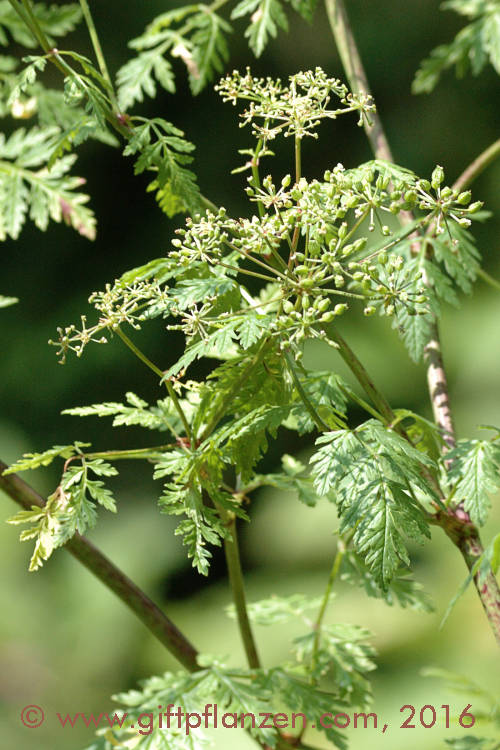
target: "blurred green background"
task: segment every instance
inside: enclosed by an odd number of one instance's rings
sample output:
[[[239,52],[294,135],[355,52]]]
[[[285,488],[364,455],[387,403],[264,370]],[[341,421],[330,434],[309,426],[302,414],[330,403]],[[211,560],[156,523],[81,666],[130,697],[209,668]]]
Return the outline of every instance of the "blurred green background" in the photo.
[[[78,440],[92,442],[96,450],[146,445],[148,438],[138,429],[112,429],[107,422],[60,416],[61,409],[106,400],[121,400],[127,389],[151,401],[161,396],[155,380],[118,342],[88,348],[81,361],[73,357],[62,368],[47,341],[59,326],[75,321],[88,309],[87,296],[125,271],[167,251],[172,232],[183,219],[167,220],[144,190],[147,179],[133,177],[130,163],[115,150],[90,142],[82,148],[76,172],[86,177],[99,223],[97,240],[92,244],[64,227],[53,227],[44,235],[27,226],[18,242],[4,242],[0,293],[20,297],[20,304],[1,312],[0,457],[10,463],[22,453]],[[30,547],[17,543],[18,528],[1,523],[0,527],[2,584],[0,667],[2,735],[6,748],[60,750],[87,746],[93,733],[83,727],[63,730],[56,722],[54,713],[114,711],[109,695],[136,686],[137,680],[177,666],[132,615],[62,549],[36,575],[27,572]],[[443,738],[461,734],[450,729],[401,730],[401,705],[449,704],[458,712],[475,697],[453,695],[440,682],[419,676],[420,668],[431,664],[459,672],[495,690],[500,687],[498,654],[477,597],[471,590],[461,599],[443,629],[438,629],[443,612],[467,573],[460,557],[438,529],[424,549],[413,549],[417,577],[435,599],[436,614],[426,615],[389,607],[341,584],[329,614],[330,622],[353,622],[371,630],[378,655],[373,708],[390,726],[386,734],[363,729],[351,732],[351,748],[399,748],[444,747]],[[441,163],[451,183],[471,159],[498,137],[498,78],[490,67],[478,78],[458,82],[449,73],[431,96],[413,97],[409,86],[420,61],[437,44],[449,41],[461,26],[461,19],[430,1],[370,3],[354,0],[347,4],[376,99],[397,161],[424,176]],[[114,485],[121,509],[117,517],[102,517],[91,538],[159,603],[202,651],[230,656],[233,664],[243,663],[235,623],[223,611],[229,599],[222,555],[216,555],[209,580],[202,580],[189,568],[172,520],[156,512],[157,487],[151,479],[148,467],[124,466]],[[325,502],[312,511],[292,496],[264,490],[252,505],[252,525],[240,529],[249,600],[298,591],[317,595],[324,589],[334,549],[335,511]],[[478,281],[473,297],[463,297],[461,310],[447,310],[441,327],[458,435],[475,435],[478,423],[500,424],[499,293]],[[241,162],[236,150],[250,144],[249,133],[239,129],[235,109],[221,103],[211,87],[193,100],[179,60],[177,94],[146,103],[141,111],[174,121],[197,146],[195,167],[203,193],[233,213],[246,212],[243,175],[228,175]],[[395,407],[405,406],[430,416],[424,368],[412,365],[395,333],[383,321],[345,321],[344,334]],[[319,64],[331,75],[343,77],[321,3],[312,27],[290,13],[290,26],[257,62],[242,39],[243,23],[235,24],[228,69],[250,66],[255,73],[284,76]],[[127,41],[138,34],[154,15],[181,3],[159,0],[122,2],[91,3],[111,69],[115,71],[128,58]],[[345,120],[324,127],[319,141],[305,145],[304,174],[315,177],[341,160],[348,167],[371,157],[362,131]],[[499,278],[500,166],[494,164],[474,185],[473,193],[496,215],[475,231],[487,272]],[[285,658],[291,638],[300,633],[299,623],[289,628],[256,629],[262,656],[268,665]],[[168,339],[160,322],[153,322],[139,335],[142,348],[158,363],[169,363],[181,341]],[[20,709],[31,702],[44,707],[47,719],[42,729],[25,729],[19,721]],[[311,365],[344,369],[334,354],[312,346],[305,354]],[[57,482],[57,467],[25,477],[42,493],[49,493]],[[217,747],[251,747],[246,736],[217,733]],[[483,533],[486,543],[499,527],[500,511],[496,497],[492,517]],[[286,450],[307,456],[309,446],[286,435]],[[91,53],[82,30],[67,40],[84,53]],[[15,512],[15,504],[2,495],[0,506],[2,521]],[[285,150],[276,162],[277,175],[291,170]],[[271,450],[265,469],[272,469],[278,452]]]

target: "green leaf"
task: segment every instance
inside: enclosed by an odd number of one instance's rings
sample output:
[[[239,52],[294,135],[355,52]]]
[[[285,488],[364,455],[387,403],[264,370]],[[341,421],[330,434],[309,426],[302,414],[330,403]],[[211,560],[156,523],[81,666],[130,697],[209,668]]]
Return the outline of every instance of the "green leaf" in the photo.
[[[208,7],[204,6],[202,11],[192,17],[191,24],[195,31],[190,39],[193,49],[192,62],[189,68],[189,76],[192,93],[196,95],[204,88],[207,83],[213,79],[216,73],[222,73],[224,64],[228,59],[229,53],[224,33],[231,33],[231,26]]]
[[[472,291],[472,284],[475,280],[480,266],[480,255],[469,232],[457,226],[455,222],[449,222],[448,229],[451,235],[448,239],[444,234],[430,240],[432,244],[436,260],[442,263],[446,271],[466,294]]]
[[[317,3],[317,0],[290,0],[292,6],[307,22],[312,22]]]
[[[170,430],[174,435],[181,426],[179,416],[170,399],[158,400],[156,406],[151,406],[131,392],[127,392],[126,397],[127,404],[115,402],[106,402],[83,407],[77,407],[63,410],[63,414],[83,417],[88,416],[106,417],[113,416],[113,426],[125,426],[137,425],[153,431],[163,431]],[[181,398],[181,404],[185,405]]]
[[[330,677],[335,684],[338,696],[352,706],[363,708],[371,702],[372,698],[370,684],[365,674],[377,668],[372,660],[376,652],[366,641],[371,635],[369,631],[356,625],[333,624],[322,626],[319,632],[319,643],[316,651],[317,632],[313,631],[294,639],[294,652],[299,663],[311,663],[315,653],[314,667],[311,671],[312,677],[318,680]]]
[[[50,38],[64,36],[75,28],[82,18],[81,7],[77,3],[61,5],[51,4],[50,6],[40,2],[36,2],[31,5],[31,9],[42,31]],[[14,41],[26,47],[33,48],[38,46],[38,42],[24,22],[16,12],[8,0],[0,0],[0,44],[5,45],[9,42],[5,31],[10,33]]]
[[[81,534],[96,524],[97,514],[94,501],[111,512],[116,512],[116,505],[112,494],[100,480],[91,480],[88,475],[90,471],[99,476],[112,476],[117,474],[116,469],[101,459],[88,460],[82,458],[82,464],[70,464],[62,476],[61,483],[42,508],[33,505],[32,511],[23,511],[8,521],[13,524],[30,523],[32,527],[21,533],[20,540],[25,541],[35,539],[35,546],[28,570],[34,571],[40,568],[56,548],[62,546],[77,533]],[[35,468],[40,465],[48,465],[57,455],[66,458],[77,454],[76,448],[85,445],[80,443],[62,448],[53,448],[43,454],[32,455],[25,463],[24,468]],[[15,470],[16,466],[9,468],[9,473]]]
[[[397,570],[385,591],[381,591],[372,572],[367,566],[363,558],[353,550],[347,550],[342,560],[341,575],[342,579],[357,587],[362,585],[367,596],[378,598],[382,597],[388,605],[392,606],[396,603],[403,608],[407,607],[422,612],[434,612],[434,606],[429,596],[423,589],[421,584],[413,580],[410,573],[404,570]]]
[[[251,23],[245,32],[245,36],[249,39],[250,46],[257,57],[261,55],[269,40],[269,36],[275,38],[278,32],[278,27],[288,31],[288,21],[282,6],[280,0],[241,0],[231,13],[231,18],[236,19],[251,13]]]
[[[461,502],[475,524],[483,525],[487,518],[490,505],[489,495],[497,491],[500,487],[500,447],[496,443],[484,440],[460,440],[455,448],[446,454],[448,460],[452,461],[449,471],[449,478],[455,487],[454,500]]]
[[[200,196],[194,173],[184,166],[193,160],[188,154],[194,149],[194,145],[185,140],[183,132],[168,122],[160,118],[145,120],[141,118],[135,118],[143,123],[135,127],[133,134],[124,150],[124,155],[132,155],[136,156],[135,165],[135,174],[140,174],[147,170],[156,171],[158,176],[153,184],[159,193],[167,189],[181,201],[185,210],[194,213],[200,209]],[[163,199],[164,195],[159,195],[159,200]]]
[[[304,613],[312,609],[319,609],[322,603],[322,597],[313,598],[300,594],[294,594],[287,597],[282,597],[275,595],[268,599],[248,603],[247,607],[250,620],[257,625],[268,626],[285,623],[291,620],[296,620],[303,617]],[[236,609],[232,603],[226,610],[229,616],[236,619]]]
[[[268,447],[267,431],[271,436],[275,437],[278,428],[287,417],[290,410],[289,406],[263,406],[250,412],[239,419],[230,421],[216,431],[206,442],[210,451],[218,452],[222,450],[222,458],[240,474],[243,482],[248,481],[252,476],[254,466]]]
[[[181,357],[168,371],[164,378],[169,378],[178,374],[181,370],[185,370],[194,361],[204,356],[223,356],[225,352],[232,352],[233,348],[232,345],[236,337],[236,329],[239,323],[238,320],[231,320],[205,338],[187,347],[184,353]]]
[[[124,112],[136,102],[142,102],[145,96],[156,97],[157,89],[155,79],[159,82],[163,89],[171,93],[175,93],[175,85],[173,72],[170,64],[157,49],[141,52],[137,57],[133,58],[120,68],[117,75],[119,105]]]
[[[404,539],[409,538],[422,542],[430,533],[416,494],[427,502],[436,500],[435,492],[422,477],[422,470],[433,467],[432,460],[418,451],[397,434],[385,428],[376,420],[370,420],[355,430],[340,430],[324,434],[317,439],[316,444],[323,445],[311,458],[316,488],[320,494],[326,494],[332,489],[341,520],[340,534],[349,529],[354,529],[353,541],[356,549],[362,556],[380,588],[386,591],[400,564],[410,565]]]
[[[28,132],[23,128],[17,130],[7,139],[0,133],[0,238],[5,239],[7,235],[17,240],[28,214],[40,230],[45,230],[50,219],[56,222],[64,221],[89,239],[95,239],[95,215],[85,206],[90,197],[77,191],[85,180],[68,174],[76,159],[73,155],[57,159],[49,168],[44,166],[49,160],[58,136],[58,128],[39,129],[35,127]]]
[[[413,93],[427,93],[433,90],[445,70],[455,67],[457,77],[463,77],[470,67],[474,76],[478,75],[489,61],[500,75],[500,7],[498,2],[485,2],[481,0],[474,2],[445,2],[442,7],[452,9],[471,18],[472,22],[461,30],[449,45],[441,45],[432,51],[430,57],[424,60],[416,74],[412,87]]]
[[[41,453],[28,453],[24,454],[22,459],[20,459],[3,472],[6,475],[38,468],[42,466],[48,466],[55,458],[60,457],[66,459],[77,453],[77,448],[87,447],[91,444],[85,443],[74,443],[76,444],[61,446],[55,446]]]
[[[188,556],[201,575],[208,575],[210,560],[213,554],[206,548],[207,543],[216,546],[221,546],[221,540],[229,533],[214,509],[204,505],[201,491],[199,487],[192,483],[184,485],[170,483],[165,485],[159,504],[161,512],[173,515],[186,514],[186,518],[180,522],[174,533],[183,537],[183,543],[188,549]],[[155,472],[155,477],[162,476],[163,470]]]

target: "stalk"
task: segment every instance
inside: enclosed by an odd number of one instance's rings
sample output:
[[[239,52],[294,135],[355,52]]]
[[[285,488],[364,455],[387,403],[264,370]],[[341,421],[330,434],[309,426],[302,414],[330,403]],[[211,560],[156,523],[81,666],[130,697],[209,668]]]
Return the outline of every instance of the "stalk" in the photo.
[[[187,436],[190,442],[192,438],[190,427],[183,409],[175,392],[172,385],[168,379],[164,379],[165,373],[152,362],[129,338],[118,326],[114,330],[125,344],[135,355],[139,359],[151,370],[164,381],[168,393],[180,418]]]
[[[231,535],[231,539],[224,539],[224,547],[230,583],[240,632],[249,667],[253,669],[259,669],[261,665],[257,650],[256,644],[248,615],[243,574],[240,556],[236,525],[236,518],[233,513],[218,506],[218,510],[224,520]]]
[[[116,101],[112,81],[107,66],[93,18],[87,0],[79,0],[82,11],[89,33],[100,71],[103,77],[109,85],[109,89],[117,109],[118,111],[118,106]]]
[[[346,549],[346,545],[343,539],[339,535],[337,545],[337,550],[330,573],[322,602],[316,621],[314,625],[315,635],[312,654],[311,665],[313,671],[316,667],[322,626],[324,618],[332,592],[333,586],[338,576],[342,562]]]
[[[428,368],[427,377],[431,402],[436,423],[443,430],[446,450],[453,447],[456,442],[446,374],[443,363],[438,325],[434,320],[424,354]],[[371,94],[368,81],[352,31],[343,0],[325,0],[326,9],[334,38],[349,82],[353,91]],[[460,507],[436,514],[435,520],[445,531],[460,551],[469,570],[478,562],[484,551],[478,531],[472,523],[468,514]],[[481,585],[476,574],[474,581],[483,607],[496,639],[500,645],[500,588],[497,580],[492,571]],[[375,112],[371,123],[365,123],[365,129],[375,157],[394,161],[379,115]],[[468,167],[454,185],[455,189],[461,189],[467,185],[489,164],[500,154],[500,142],[498,140]],[[379,394],[373,392],[373,385],[366,377],[366,372],[355,363],[359,376],[363,378],[371,392],[369,396],[379,398]],[[375,406],[385,417],[388,404],[383,397]],[[402,223],[409,223],[412,217],[407,214],[401,216]],[[346,351],[339,350],[345,360]]]
[[[84,537],[77,534],[65,544],[64,548],[91,572],[131,610],[155,637],[188,671],[193,672],[199,668],[196,660],[197,652],[187,638],[147,595],[100,551],[97,547]],[[9,497],[26,510],[31,510],[32,506],[43,508],[46,502],[34,489],[18,476],[14,474],[6,476],[2,473],[9,467],[0,460],[0,487]]]

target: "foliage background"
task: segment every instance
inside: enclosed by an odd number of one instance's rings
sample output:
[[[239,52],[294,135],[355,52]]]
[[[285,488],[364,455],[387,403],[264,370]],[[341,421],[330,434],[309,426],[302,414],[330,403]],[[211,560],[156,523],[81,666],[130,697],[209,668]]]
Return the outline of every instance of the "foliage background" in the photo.
[[[46,235],[27,226],[18,242],[4,242],[0,293],[20,297],[20,304],[2,311],[0,401],[0,456],[8,463],[24,452],[79,440],[92,442],[95,449],[128,447],[133,437],[130,428],[112,429],[107,422],[59,416],[63,408],[121,398],[128,389],[151,401],[158,397],[156,382],[119,342],[88,349],[81,361],[71,357],[63,368],[56,363],[55,350],[45,344],[58,326],[74,321],[85,311],[88,294],[127,270],[167,251],[173,229],[182,219],[167,221],[144,190],[147,179],[133,177],[130,163],[106,146],[89,141],[81,150],[76,172],[85,176],[99,222],[97,240],[92,244],[65,227],[52,226]],[[134,686],[138,679],[176,666],[127,610],[62,550],[37,574],[27,573],[28,547],[17,542],[18,529],[0,524],[0,554],[4,601],[0,621],[0,709],[5,747],[50,750],[85,747],[93,733],[84,727],[62,730],[54,713],[113,711],[108,695]],[[459,602],[443,630],[437,628],[448,603],[467,573],[459,557],[438,529],[424,550],[415,549],[416,575],[433,596],[438,608],[433,616],[390,608],[342,585],[330,610],[331,621],[356,623],[373,630],[379,668],[374,675],[374,709],[391,726],[386,734],[360,729],[352,732],[351,747],[397,748],[444,747],[442,737],[457,736],[451,729],[401,730],[400,705],[449,704],[460,712],[475,696],[455,696],[438,683],[418,674],[427,663],[449,668],[498,690],[498,655],[476,595],[471,591]],[[460,82],[448,73],[432,95],[415,97],[410,94],[411,81],[421,59],[436,45],[450,41],[462,22],[456,14],[441,12],[435,1],[367,3],[353,0],[346,4],[397,162],[426,177],[438,162],[451,182],[476,155],[498,136],[498,79],[492,69]],[[222,611],[229,598],[222,555],[216,557],[208,582],[192,571],[172,530],[172,519],[157,514],[155,488],[146,468],[123,467],[116,490],[121,510],[117,518],[103,518],[91,538],[159,602],[201,650],[244,659],[234,623]],[[297,591],[318,594],[326,582],[333,549],[334,513],[325,501],[315,511],[300,505],[295,497],[265,490],[252,507],[253,524],[241,530],[249,600]],[[478,281],[473,297],[463,297],[461,310],[447,310],[441,327],[459,437],[475,433],[477,423],[500,424],[498,293]],[[209,88],[193,100],[178,60],[178,93],[146,103],[145,110],[174,121],[197,146],[195,167],[203,193],[234,214],[246,211],[243,175],[228,176],[238,161],[236,150],[249,144],[247,132],[238,129],[236,114]],[[229,69],[251,66],[254,73],[282,77],[320,64],[329,74],[343,77],[321,3],[312,27],[290,14],[290,28],[256,62],[242,38],[243,24],[235,24]],[[346,320],[345,335],[394,405],[429,413],[424,368],[412,365],[395,333],[383,322],[372,317],[361,326]],[[91,5],[112,72],[129,58],[126,44],[155,14],[178,4],[169,0],[124,3],[111,0]],[[304,144],[305,174],[314,177],[341,160],[348,167],[371,157],[364,137],[347,121],[322,126],[320,141]],[[500,165],[496,164],[477,181],[472,193],[497,215],[475,231],[487,271],[499,279]],[[170,362],[182,341],[166,337],[159,320],[151,322],[141,335],[142,348],[157,362]],[[299,633],[298,624],[283,635],[282,627],[256,630],[265,662],[278,662],[286,653],[287,639]],[[43,705],[47,718],[43,727],[32,731],[21,726],[18,712],[28,703]],[[334,354],[312,346],[305,354],[311,364],[344,368]],[[46,469],[27,478],[44,494],[52,490],[57,476]],[[217,736],[217,748],[251,746],[246,737],[226,732]],[[80,52],[91,53],[83,28],[70,39]],[[307,455],[308,445],[288,435],[286,450]],[[289,171],[289,154],[282,153],[272,168],[279,174]],[[484,536],[487,543],[500,519],[498,502]],[[2,520],[14,513],[10,500],[2,497],[0,513]],[[272,449],[266,469],[273,468]]]

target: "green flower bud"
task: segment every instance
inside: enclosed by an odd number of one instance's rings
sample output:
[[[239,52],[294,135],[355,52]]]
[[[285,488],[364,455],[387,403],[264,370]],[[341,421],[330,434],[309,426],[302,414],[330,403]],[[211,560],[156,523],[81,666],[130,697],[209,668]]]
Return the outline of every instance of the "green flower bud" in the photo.
[[[335,311],[327,311],[322,314],[320,318],[321,322],[330,322],[334,319],[335,315]]]
[[[342,239],[347,235],[348,229],[347,223],[343,222],[339,228],[338,232],[338,236],[341,240]]]
[[[348,308],[347,304],[341,303],[343,304],[339,304],[335,305],[333,312],[334,316],[339,316],[343,314]]]
[[[281,184],[283,188],[287,188],[290,185],[291,181],[291,176],[292,175],[288,174],[282,179]]]
[[[294,306],[292,302],[290,300],[286,300],[283,304],[283,311],[288,315],[294,310]]]
[[[309,268],[305,265],[300,265],[295,268],[295,273],[299,276],[304,277],[302,276],[307,276],[309,272]]]
[[[388,261],[388,257],[387,253],[383,251],[384,252],[380,252],[377,258],[377,260],[379,264],[384,266],[386,265]]]
[[[328,298],[318,298],[315,302],[315,307],[319,312],[323,312],[327,311],[330,305],[330,302]]]
[[[363,312],[365,316],[370,316],[376,313],[376,308],[373,306],[368,306],[364,308]]]
[[[466,205],[470,202],[472,195],[471,191],[469,190],[461,193],[460,193],[456,199],[456,202],[460,204],[461,205]]]
[[[359,252],[363,250],[365,247],[368,241],[366,237],[362,237],[354,242],[353,246],[355,250],[355,251]]]
[[[431,185],[434,190],[438,189],[442,183],[444,179],[444,171],[442,167],[438,165],[435,168],[432,173],[431,180]]]
[[[470,205],[468,209],[469,213],[473,214],[478,212],[483,206],[483,202],[479,201],[478,201],[471,204]]]

